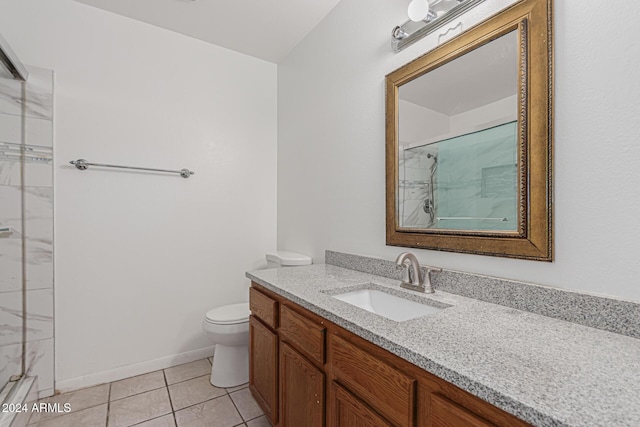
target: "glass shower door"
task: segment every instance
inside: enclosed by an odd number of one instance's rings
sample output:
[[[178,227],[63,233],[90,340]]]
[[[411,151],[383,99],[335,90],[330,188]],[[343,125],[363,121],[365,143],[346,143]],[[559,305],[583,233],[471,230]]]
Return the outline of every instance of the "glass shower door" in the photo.
[[[23,137],[24,121],[22,111],[24,91],[22,81],[5,78],[0,78],[0,402],[4,401],[10,389],[6,386],[10,381],[18,379],[24,373],[24,348],[25,342],[24,315],[25,295],[23,271],[22,208],[23,202],[22,182],[23,168]]]

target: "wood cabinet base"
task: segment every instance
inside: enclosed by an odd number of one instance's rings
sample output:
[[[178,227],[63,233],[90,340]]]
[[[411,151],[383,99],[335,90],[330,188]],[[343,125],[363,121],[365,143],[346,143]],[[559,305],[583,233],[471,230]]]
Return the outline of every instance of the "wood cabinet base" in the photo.
[[[250,320],[250,390],[274,427],[526,427],[531,425],[338,326],[290,301],[267,290],[253,282],[250,297],[257,300],[251,305],[257,307]],[[263,323],[260,312],[268,314],[268,323]]]

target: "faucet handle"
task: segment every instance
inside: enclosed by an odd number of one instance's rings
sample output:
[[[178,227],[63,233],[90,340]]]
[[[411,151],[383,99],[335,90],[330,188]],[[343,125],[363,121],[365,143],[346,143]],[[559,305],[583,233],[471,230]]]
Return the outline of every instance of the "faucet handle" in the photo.
[[[426,271],[424,277],[425,292],[428,293],[433,293],[435,292],[432,284],[431,281],[430,273],[433,272],[441,272],[442,268],[428,266],[424,266],[424,267]]]
[[[398,269],[402,269],[402,282],[407,283],[411,282],[410,277],[410,271],[409,266],[406,261],[401,264],[397,264],[396,268]]]

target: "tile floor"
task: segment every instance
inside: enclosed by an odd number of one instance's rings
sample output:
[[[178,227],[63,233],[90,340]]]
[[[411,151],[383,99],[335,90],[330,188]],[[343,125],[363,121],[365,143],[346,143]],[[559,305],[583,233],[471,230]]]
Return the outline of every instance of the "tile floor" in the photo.
[[[46,403],[71,404],[71,413],[32,413],[28,421],[28,427],[126,427],[130,426],[149,427],[229,427],[237,426],[250,427],[271,427],[251,395],[247,384],[232,388],[216,388],[209,383],[211,359],[203,359],[194,362],[110,383],[58,395],[41,400]]]

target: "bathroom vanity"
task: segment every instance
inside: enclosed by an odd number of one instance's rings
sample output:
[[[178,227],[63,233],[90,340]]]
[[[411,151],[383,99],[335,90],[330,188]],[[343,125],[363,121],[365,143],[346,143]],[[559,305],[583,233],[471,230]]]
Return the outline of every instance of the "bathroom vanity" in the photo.
[[[266,270],[247,273],[252,282],[250,293],[250,390],[274,426],[572,426],[616,426],[640,425],[640,372],[640,340],[572,323],[440,291],[428,296],[399,288],[399,281],[330,265],[315,265],[291,269]],[[334,298],[338,294],[372,288],[443,308],[430,314],[400,323]]]
[[[273,425],[318,427],[325,426],[438,426],[442,425],[465,426],[529,426],[529,424],[415,366],[293,302],[269,291],[254,282],[250,291],[250,304],[252,312],[250,323],[250,389]]]

